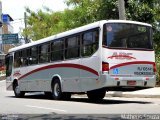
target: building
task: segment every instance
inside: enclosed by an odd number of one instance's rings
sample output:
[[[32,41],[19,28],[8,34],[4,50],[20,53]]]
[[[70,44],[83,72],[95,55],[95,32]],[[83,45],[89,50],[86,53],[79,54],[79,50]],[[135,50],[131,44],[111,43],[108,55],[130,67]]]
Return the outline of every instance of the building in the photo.
[[[2,14],[2,4],[0,0],[0,17],[1,15],[0,20],[0,36],[1,34],[0,41],[0,80],[5,79],[5,54],[7,54],[8,50],[13,47],[13,45],[7,44],[3,44],[2,39],[2,34],[9,34],[13,33],[13,26],[9,23],[14,20],[9,16],[11,15],[7,14]]]
[[[9,34],[13,33],[13,26],[9,23],[13,21],[13,20],[9,14],[2,14],[2,24],[3,22],[2,27],[2,34]]]
[[[2,14],[2,34],[12,34],[13,32],[13,26],[10,24],[13,20],[13,18],[8,14]],[[9,49],[13,47],[15,47],[11,44],[3,44],[2,47],[2,51],[6,54],[7,54]]]

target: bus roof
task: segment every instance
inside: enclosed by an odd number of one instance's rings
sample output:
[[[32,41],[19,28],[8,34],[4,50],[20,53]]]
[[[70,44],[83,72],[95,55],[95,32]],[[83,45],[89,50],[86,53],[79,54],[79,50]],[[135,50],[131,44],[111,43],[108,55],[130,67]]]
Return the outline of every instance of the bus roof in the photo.
[[[44,38],[37,41],[26,44],[16,47],[10,49],[9,52],[12,52],[26,48],[36,45],[43,43],[48,42],[52,40],[53,40],[65,37],[66,36],[72,35],[73,34],[77,34],[75,33],[86,31],[86,30],[95,28],[100,26],[101,25],[105,24],[106,23],[124,23],[137,24],[151,27],[151,25],[149,24],[135,21],[123,20],[100,20],[102,21],[98,21],[84,26],[80,27],[64,32],[54,35],[53,35],[49,37]]]

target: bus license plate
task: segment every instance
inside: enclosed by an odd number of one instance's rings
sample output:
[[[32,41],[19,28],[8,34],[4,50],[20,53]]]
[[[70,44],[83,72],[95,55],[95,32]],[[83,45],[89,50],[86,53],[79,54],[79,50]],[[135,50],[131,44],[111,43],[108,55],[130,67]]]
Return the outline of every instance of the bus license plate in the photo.
[[[136,85],[136,81],[127,81],[127,85],[133,86]]]

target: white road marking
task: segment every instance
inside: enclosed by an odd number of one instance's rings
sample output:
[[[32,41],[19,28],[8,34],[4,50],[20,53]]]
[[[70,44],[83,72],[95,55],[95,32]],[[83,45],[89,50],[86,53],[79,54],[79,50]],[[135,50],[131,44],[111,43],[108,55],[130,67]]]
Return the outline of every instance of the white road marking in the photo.
[[[26,105],[26,107],[34,108],[43,109],[50,110],[63,112],[68,112],[66,110],[56,109],[43,107],[38,106]]]

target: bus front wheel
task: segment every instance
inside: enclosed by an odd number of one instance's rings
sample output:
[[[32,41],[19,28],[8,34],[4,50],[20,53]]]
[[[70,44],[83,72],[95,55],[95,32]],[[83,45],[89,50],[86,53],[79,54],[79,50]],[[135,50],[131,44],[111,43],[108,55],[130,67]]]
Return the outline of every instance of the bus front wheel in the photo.
[[[16,81],[13,85],[13,88],[15,96],[18,98],[24,97],[25,93],[26,92],[20,91],[20,90],[19,86],[17,82]]]
[[[101,100],[105,97],[106,91],[107,90],[101,89],[97,89],[99,90],[95,90],[89,91],[88,90],[87,95],[90,100],[95,101]]]

